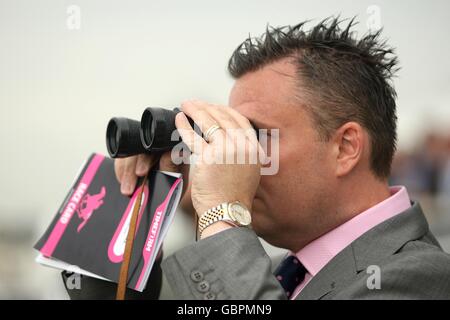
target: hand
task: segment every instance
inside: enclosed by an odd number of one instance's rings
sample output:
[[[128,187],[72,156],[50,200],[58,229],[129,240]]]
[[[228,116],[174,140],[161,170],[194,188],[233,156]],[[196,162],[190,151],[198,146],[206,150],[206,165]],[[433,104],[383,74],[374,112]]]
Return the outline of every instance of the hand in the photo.
[[[115,159],[114,165],[116,177],[121,185],[121,190],[122,194],[130,196],[135,190],[138,177],[144,177],[152,167],[159,164],[159,170],[173,172],[179,172],[183,174],[183,179],[185,182],[183,185],[183,192],[184,192],[188,183],[188,178],[189,168],[185,165],[175,165],[171,160],[171,152],[169,151],[161,155],[157,154],[142,154],[125,158]]]
[[[197,101],[190,101],[182,104],[182,112],[176,115],[176,125],[183,141],[198,158],[194,165],[191,181],[191,194],[193,206],[199,216],[207,210],[224,202],[240,201],[250,209],[260,180],[260,158],[254,164],[250,164],[248,160],[251,154],[264,155],[261,147],[257,140],[256,135],[249,121],[232,108],[214,105]],[[185,115],[192,118],[204,133],[215,124],[221,127],[211,135],[209,143],[193,131]],[[223,155],[222,160],[229,159],[234,159],[233,163],[213,163],[209,162],[211,155],[219,155]],[[237,152],[243,152],[246,160],[243,164],[236,163]]]

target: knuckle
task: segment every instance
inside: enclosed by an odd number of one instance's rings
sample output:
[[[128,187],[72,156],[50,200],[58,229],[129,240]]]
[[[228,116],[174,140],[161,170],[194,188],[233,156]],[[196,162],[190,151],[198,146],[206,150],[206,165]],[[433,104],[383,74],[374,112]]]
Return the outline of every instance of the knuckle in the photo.
[[[199,106],[195,104],[190,101],[186,101],[181,103],[181,110],[186,113],[190,113],[195,110],[198,110],[199,108]]]
[[[200,127],[205,128],[206,125],[207,127],[207,123],[206,120],[210,118],[210,117],[209,113],[205,110],[203,109],[199,109],[201,110],[196,111],[196,116],[199,120],[200,123],[197,123]]]
[[[216,117],[220,123],[232,123],[232,119],[228,114],[221,112],[216,114]]]
[[[186,102],[182,102],[180,106],[180,110],[184,112],[189,108],[188,103]]]

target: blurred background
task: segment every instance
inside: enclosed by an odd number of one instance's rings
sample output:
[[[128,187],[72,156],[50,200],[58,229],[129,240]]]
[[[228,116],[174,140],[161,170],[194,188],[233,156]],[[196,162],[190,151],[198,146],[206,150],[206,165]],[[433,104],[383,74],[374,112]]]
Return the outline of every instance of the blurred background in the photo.
[[[446,251],[450,251],[450,69],[448,34],[450,30],[450,1],[354,1],[250,0],[244,1],[120,0],[42,0],[38,1],[0,0],[0,149],[3,155],[0,162],[0,299],[67,299],[58,271],[37,265],[34,261],[36,252],[31,248],[47,227],[64,198],[79,167],[92,151],[106,154],[105,129],[109,117],[119,115],[138,119],[146,106],[176,106],[185,99],[196,98],[225,105],[233,82],[226,70],[228,58],[239,43],[249,35],[256,36],[264,32],[267,24],[275,26],[294,24],[306,19],[317,21],[331,15],[339,14],[343,17],[358,16],[360,34],[383,27],[384,35],[397,50],[402,68],[395,83],[398,94],[399,142],[391,183],[406,185],[412,197],[421,201],[433,230]],[[166,256],[193,239],[190,220],[178,214],[164,245]],[[173,296],[165,284],[161,298],[169,299]],[[265,246],[273,257],[279,253],[276,248]]]

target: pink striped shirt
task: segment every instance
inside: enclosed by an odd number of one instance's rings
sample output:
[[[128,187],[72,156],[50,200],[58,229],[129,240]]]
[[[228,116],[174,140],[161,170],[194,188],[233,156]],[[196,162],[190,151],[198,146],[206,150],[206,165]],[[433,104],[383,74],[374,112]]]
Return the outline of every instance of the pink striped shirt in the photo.
[[[400,213],[406,210],[411,206],[409,196],[404,186],[395,186],[390,188],[391,196],[383,201],[363,212],[341,225],[311,242],[297,253],[296,256],[307,270],[306,276],[302,283],[299,284],[291,297],[294,300],[297,296],[316,274],[341,251],[355,240],[368,231],[379,224]]]

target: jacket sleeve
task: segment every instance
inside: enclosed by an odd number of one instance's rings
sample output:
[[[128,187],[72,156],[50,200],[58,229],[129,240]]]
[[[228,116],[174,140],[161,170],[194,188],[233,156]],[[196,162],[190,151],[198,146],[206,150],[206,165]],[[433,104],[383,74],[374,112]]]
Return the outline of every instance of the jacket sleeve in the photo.
[[[164,274],[177,298],[184,299],[286,299],[283,289],[271,272],[271,261],[254,232],[246,228],[232,228],[201,240],[177,252],[163,261],[162,266]]]
[[[74,274],[64,271],[63,270],[62,275],[63,282],[70,299],[75,300],[111,300],[115,299],[117,287],[116,283],[106,281],[81,275],[79,285],[74,285],[72,276]],[[158,299],[161,290],[162,282],[161,258],[155,261],[155,262],[148,281],[146,289],[142,292],[139,292],[131,289],[127,289],[125,298],[128,300],[151,300]]]

